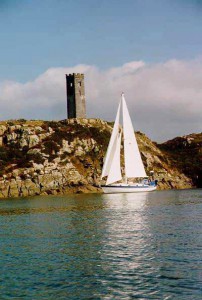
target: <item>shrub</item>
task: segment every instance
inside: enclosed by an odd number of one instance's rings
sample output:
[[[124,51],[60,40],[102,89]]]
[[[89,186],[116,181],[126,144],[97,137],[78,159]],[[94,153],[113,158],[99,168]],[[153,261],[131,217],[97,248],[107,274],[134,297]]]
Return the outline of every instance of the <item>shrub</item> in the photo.
[[[47,154],[51,155],[55,154],[59,151],[60,147],[59,146],[55,141],[51,140],[48,140],[44,142],[44,148],[45,146],[44,152]]]

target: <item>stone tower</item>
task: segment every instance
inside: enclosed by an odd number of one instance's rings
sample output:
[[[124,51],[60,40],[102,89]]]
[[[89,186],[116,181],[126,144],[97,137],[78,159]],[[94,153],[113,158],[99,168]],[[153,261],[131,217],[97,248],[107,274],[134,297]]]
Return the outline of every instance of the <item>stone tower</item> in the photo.
[[[71,118],[86,118],[86,107],[85,100],[84,79],[84,74],[74,73],[72,74],[66,74],[66,79],[67,99],[67,105],[68,119]]]

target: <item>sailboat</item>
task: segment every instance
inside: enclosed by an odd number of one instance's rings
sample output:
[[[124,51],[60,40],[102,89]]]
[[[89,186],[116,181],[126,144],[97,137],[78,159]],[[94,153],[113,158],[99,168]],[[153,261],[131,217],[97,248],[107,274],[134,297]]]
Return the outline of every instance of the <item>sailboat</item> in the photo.
[[[107,177],[105,185],[101,185],[102,189],[104,193],[124,193],[145,192],[152,191],[156,189],[156,181],[149,182],[145,170],[140,153],[135,136],[133,127],[126,103],[125,98],[123,93],[122,93],[113,129],[107,150],[105,158],[101,176],[101,180],[105,177]],[[123,133],[124,159],[124,166],[125,167],[121,168],[121,145],[122,135]],[[130,180],[135,178],[143,178],[142,183],[135,183]],[[121,110],[122,114],[123,127],[121,129],[120,127]]]

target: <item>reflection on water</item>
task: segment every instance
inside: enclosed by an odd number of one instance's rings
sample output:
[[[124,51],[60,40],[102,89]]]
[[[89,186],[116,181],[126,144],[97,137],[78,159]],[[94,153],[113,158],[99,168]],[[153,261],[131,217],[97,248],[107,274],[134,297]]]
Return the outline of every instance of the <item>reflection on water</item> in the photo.
[[[0,283],[1,299],[131,299],[135,298],[144,299],[201,299],[202,223],[202,199],[200,190],[187,190],[185,191],[173,191],[133,194],[77,195],[29,198],[18,200],[4,200],[0,202]]]

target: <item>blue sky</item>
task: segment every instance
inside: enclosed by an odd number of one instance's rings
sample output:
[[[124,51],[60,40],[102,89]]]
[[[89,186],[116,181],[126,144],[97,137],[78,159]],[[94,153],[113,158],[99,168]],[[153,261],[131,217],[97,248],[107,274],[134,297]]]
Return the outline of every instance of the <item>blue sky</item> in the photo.
[[[124,91],[135,128],[144,132],[154,140],[162,141],[180,135],[201,131],[202,107],[202,0],[0,0],[0,120],[15,119],[19,118],[32,119],[58,120],[66,118],[66,106],[65,73],[78,72],[85,72],[85,85],[88,117],[113,120],[121,92]]]
[[[103,69],[120,65],[126,62],[136,60],[143,60],[147,62],[161,62],[171,58],[182,59],[190,59],[201,55],[202,50],[202,1],[174,0],[74,0],[0,0],[0,75],[0,79],[10,79],[24,82],[32,79],[50,67],[73,66],[80,63],[95,65]]]

